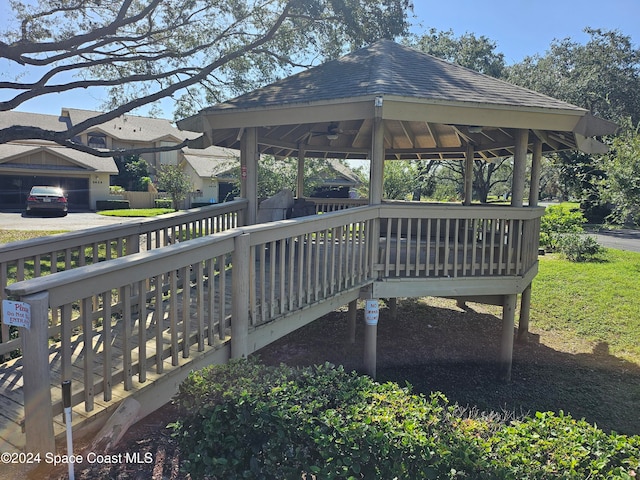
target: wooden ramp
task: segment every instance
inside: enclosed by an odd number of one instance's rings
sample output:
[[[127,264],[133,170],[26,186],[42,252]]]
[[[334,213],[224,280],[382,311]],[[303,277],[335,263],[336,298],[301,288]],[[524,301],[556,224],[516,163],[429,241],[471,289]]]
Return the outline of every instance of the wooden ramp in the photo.
[[[73,408],[74,431],[93,422],[105,420],[124,398],[131,396],[145,399],[141,414],[147,414],[167,401],[166,389],[175,392],[175,387],[192,369],[226,360],[229,355],[229,337],[222,341],[215,331],[213,346],[206,343],[202,351],[195,352],[199,339],[194,335],[189,335],[186,348],[183,336],[178,338],[180,351],[175,356],[172,349],[172,338],[165,333],[162,339],[162,349],[157,351],[156,329],[153,310],[147,316],[145,349],[146,367],[142,376],[140,369],[138,323],[134,324],[130,337],[135,344],[132,350],[132,383],[126,387],[121,379],[126,375],[122,368],[123,346],[122,323],[116,323],[112,329],[111,356],[111,371],[113,387],[109,391],[110,398],[105,399],[104,379],[105,366],[101,360],[104,347],[103,330],[97,330],[93,338],[94,354],[96,361],[93,368],[94,384],[93,411],[87,412],[82,402]],[[22,368],[22,358],[3,363],[0,369],[0,452],[21,451],[25,446],[25,436],[23,432],[24,410]],[[57,438],[64,435],[66,429],[61,405],[62,397],[62,368],[59,342],[50,347],[51,391],[54,408],[54,432]],[[84,339],[81,334],[72,339],[72,396],[82,395],[84,389]],[[185,348],[191,352],[188,358],[184,357]],[[154,402],[154,398],[163,398],[161,402]],[[182,315],[181,305],[178,314]]]

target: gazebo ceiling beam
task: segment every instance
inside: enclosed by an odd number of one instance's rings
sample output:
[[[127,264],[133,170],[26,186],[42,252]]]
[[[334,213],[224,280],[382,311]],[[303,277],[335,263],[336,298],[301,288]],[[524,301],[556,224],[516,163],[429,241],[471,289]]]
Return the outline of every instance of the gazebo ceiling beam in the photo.
[[[360,124],[358,130],[355,134],[352,142],[352,146],[357,145],[361,140],[364,137],[370,136],[371,129],[370,120],[365,118]]]
[[[474,147],[477,143],[474,138],[469,135],[464,133],[459,126],[452,126],[452,127],[455,132],[460,139],[461,139],[461,143],[474,145]]]
[[[326,145],[312,145],[308,144],[303,147],[308,152],[312,151],[317,152],[322,151],[328,154],[335,153],[355,153],[357,154],[368,153],[367,149],[340,146]],[[286,142],[283,141],[265,137],[259,137],[258,141],[259,145],[274,149],[289,150],[295,153],[298,149],[298,144]]]
[[[434,144],[437,149],[441,144],[441,142],[438,135],[434,132],[434,128],[432,126],[429,122],[425,122],[425,124],[430,136],[432,137]]]
[[[413,131],[410,127],[408,123],[403,121],[399,121],[399,123],[404,135],[412,146],[413,148],[417,147],[417,143],[416,138]]]

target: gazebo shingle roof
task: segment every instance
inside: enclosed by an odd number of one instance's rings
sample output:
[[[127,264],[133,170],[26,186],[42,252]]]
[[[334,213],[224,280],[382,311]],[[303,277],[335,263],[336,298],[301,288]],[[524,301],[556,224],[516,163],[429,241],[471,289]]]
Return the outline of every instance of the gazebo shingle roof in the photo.
[[[380,95],[389,95],[419,99],[453,102],[465,102],[524,107],[534,107],[583,111],[582,108],[474,71],[388,40],[382,40],[369,46],[332,61],[299,73],[221,104],[207,108],[204,112],[234,108],[249,108],[259,105],[263,107],[346,98],[369,97]]]
[[[603,153],[607,147],[590,137],[615,133],[616,125],[593,116],[585,109],[474,71],[388,40],[382,40],[347,55],[203,110],[197,115],[178,122],[180,129],[204,132],[204,145],[215,145],[237,149],[241,147],[240,140],[246,128],[256,128],[259,153],[280,156],[297,156],[301,152],[310,157],[366,159],[370,154],[374,118],[380,117],[384,124],[385,159],[419,159],[460,160],[473,148],[474,158],[488,160],[513,155],[516,130],[527,130],[543,141],[543,151],[578,149],[588,153]]]

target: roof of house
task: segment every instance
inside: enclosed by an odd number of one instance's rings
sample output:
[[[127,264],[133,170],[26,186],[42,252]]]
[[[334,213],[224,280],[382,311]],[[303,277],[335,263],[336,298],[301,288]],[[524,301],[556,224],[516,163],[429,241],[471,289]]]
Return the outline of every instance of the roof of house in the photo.
[[[20,125],[37,127],[46,130],[59,131],[63,131],[67,129],[67,126],[63,118],[57,115],[49,115],[36,113],[12,111],[0,112],[0,129],[8,128],[13,126]]]
[[[113,158],[97,157],[93,155],[68,148],[49,144],[32,145],[20,144],[0,144],[0,169],[13,168],[26,169],[30,168],[45,169],[91,171],[89,172],[102,173],[117,174],[118,170]],[[51,154],[67,161],[70,166],[57,166],[29,165],[12,161],[28,155],[33,155],[41,151],[45,151]]]
[[[169,141],[181,141],[186,138],[191,139],[197,138],[201,134],[194,132],[186,131],[182,131],[177,128],[167,119],[145,117],[125,114],[97,126],[88,129],[89,132],[99,132],[122,141],[126,141],[140,143],[150,143],[164,140]],[[72,125],[76,125],[95,116],[100,114],[100,112],[68,108],[64,108],[62,112],[62,118],[68,118]]]
[[[225,176],[239,166],[239,151],[213,146],[212,146],[202,150],[186,148],[182,150],[185,161],[190,164],[199,177]]]

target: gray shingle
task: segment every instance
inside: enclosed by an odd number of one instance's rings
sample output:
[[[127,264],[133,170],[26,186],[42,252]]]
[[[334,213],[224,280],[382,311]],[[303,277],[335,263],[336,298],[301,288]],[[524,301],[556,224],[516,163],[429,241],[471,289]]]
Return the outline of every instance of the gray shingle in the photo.
[[[347,98],[368,97],[379,95],[388,95],[446,102],[458,102],[585,111],[579,107],[497,79],[454,64],[388,40],[382,40],[338,59],[307,70],[221,104],[210,107],[203,112],[239,108],[262,107]]]

